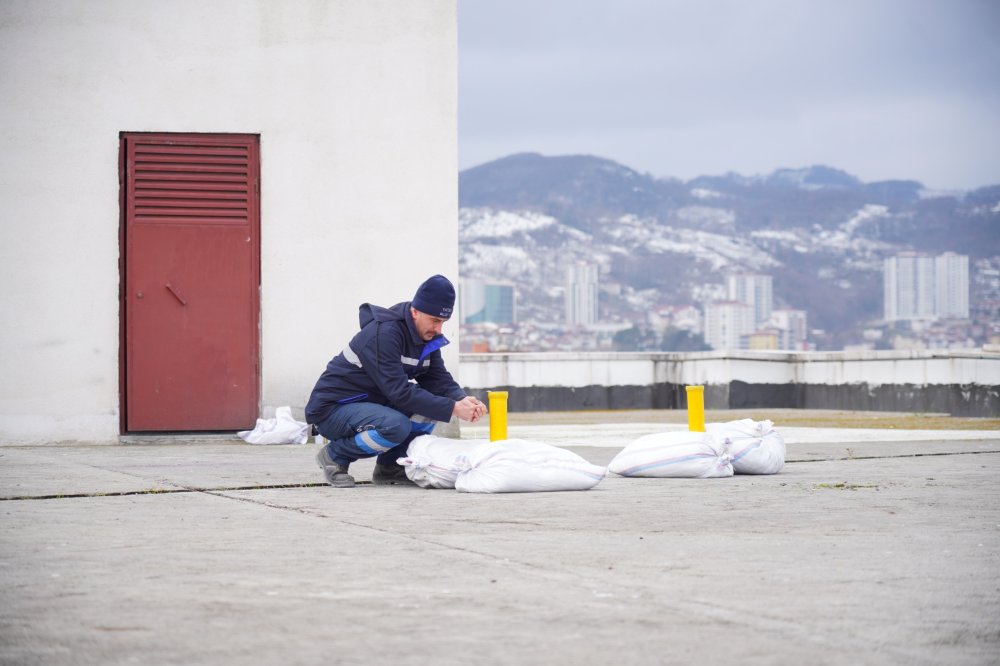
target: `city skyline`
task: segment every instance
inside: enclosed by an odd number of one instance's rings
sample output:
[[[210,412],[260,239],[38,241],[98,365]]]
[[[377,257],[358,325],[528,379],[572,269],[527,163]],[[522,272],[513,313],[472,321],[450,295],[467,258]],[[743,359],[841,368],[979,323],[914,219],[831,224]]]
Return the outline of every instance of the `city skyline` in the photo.
[[[809,338],[808,310],[773,306],[772,276],[758,273],[733,273],[726,276],[726,288],[721,297],[709,297],[697,307],[674,305],[647,312],[642,319],[628,323],[601,321],[598,315],[599,273],[595,264],[575,262],[566,267],[565,318],[560,324],[515,321],[512,307],[498,304],[516,302],[516,285],[491,283],[481,279],[463,280],[462,292],[475,292],[469,312],[461,318],[479,351],[491,351],[490,339],[504,351],[632,349],[657,349],[681,332],[686,337],[685,346],[700,339],[713,350],[775,350],[808,351],[816,348]],[[877,349],[968,348],[973,342],[969,335],[979,327],[990,327],[982,309],[996,309],[1000,272],[986,261],[974,280],[991,282],[993,299],[972,305],[969,256],[948,252],[938,255],[906,251],[883,260],[884,319],[867,323],[866,342],[850,346],[854,349]],[[979,332],[988,341],[998,340],[997,322],[993,316],[992,329]]]

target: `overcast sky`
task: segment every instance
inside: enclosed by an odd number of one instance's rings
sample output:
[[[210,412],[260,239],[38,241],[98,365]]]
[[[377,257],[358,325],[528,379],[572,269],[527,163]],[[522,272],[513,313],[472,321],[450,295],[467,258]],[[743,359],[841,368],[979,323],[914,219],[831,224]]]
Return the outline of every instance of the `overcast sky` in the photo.
[[[845,170],[863,180],[914,179],[933,189],[968,189],[1000,182],[1000,0],[459,0],[459,123],[460,167],[464,169],[525,150],[550,155],[587,154],[609,158],[652,176],[684,179],[733,171],[746,175],[771,173],[774,169],[822,164]]]

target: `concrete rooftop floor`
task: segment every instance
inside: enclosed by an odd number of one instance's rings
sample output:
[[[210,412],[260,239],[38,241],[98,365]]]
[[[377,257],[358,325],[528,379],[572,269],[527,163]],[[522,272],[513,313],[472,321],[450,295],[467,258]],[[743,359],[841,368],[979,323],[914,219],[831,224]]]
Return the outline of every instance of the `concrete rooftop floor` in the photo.
[[[0,663],[5,664],[729,664],[943,664],[1000,663],[1000,433],[996,430],[801,426],[800,414],[757,414],[754,418],[771,418],[788,443],[787,465],[780,475],[715,479],[630,479],[612,476],[586,492],[485,495],[362,484],[349,491],[327,487],[314,463],[315,446],[250,446],[235,438],[137,438],[129,445],[0,446]],[[568,447],[596,464],[606,464],[626,443],[645,433],[684,427],[684,413],[607,413],[511,415],[509,435]],[[370,478],[371,461],[358,461],[351,470],[362,483]],[[709,421],[745,418],[748,414],[709,412]],[[463,437],[486,437],[485,426],[463,428]]]

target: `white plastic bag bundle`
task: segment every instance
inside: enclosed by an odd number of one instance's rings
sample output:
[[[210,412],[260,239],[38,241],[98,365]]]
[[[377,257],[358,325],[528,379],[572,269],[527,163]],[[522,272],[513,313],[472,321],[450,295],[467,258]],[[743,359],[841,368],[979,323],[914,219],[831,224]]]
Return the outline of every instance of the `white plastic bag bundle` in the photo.
[[[508,439],[495,442],[487,442],[472,449],[461,457],[466,468],[456,478],[455,487],[457,491],[475,493],[493,493],[586,490],[597,485],[607,475],[607,469],[591,463],[571,451],[539,442],[514,439]]]
[[[444,438],[433,435],[422,435],[414,439],[407,448],[407,457],[397,459],[398,463],[404,467],[407,477],[421,488],[454,488],[456,479],[459,473],[467,468],[465,457],[471,450],[483,444],[489,444],[488,440],[465,440]]]
[[[742,474],[774,474],[780,472],[785,463],[786,447],[783,438],[773,427],[771,420],[756,421],[749,419],[706,425],[706,431],[727,448],[735,473]]]
[[[608,467],[609,471],[627,477],[717,478],[733,476],[734,470],[724,444],[705,432],[678,431],[651,434],[640,437],[628,445],[613,458]]]
[[[238,437],[251,444],[305,444],[308,440],[308,424],[299,422],[292,418],[290,406],[277,407],[275,418],[271,419],[257,419],[255,429],[237,432]]]

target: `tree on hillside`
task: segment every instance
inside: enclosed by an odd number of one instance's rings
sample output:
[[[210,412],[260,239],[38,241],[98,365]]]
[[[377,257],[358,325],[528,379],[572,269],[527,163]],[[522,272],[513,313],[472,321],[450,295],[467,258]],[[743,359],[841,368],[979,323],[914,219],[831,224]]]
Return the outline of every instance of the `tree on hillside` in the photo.
[[[645,326],[633,326],[632,328],[620,331],[613,336],[613,345],[617,351],[658,351],[658,341],[655,332],[651,329]]]
[[[704,351],[708,351],[712,348],[704,342],[703,334],[697,334],[690,331],[671,327],[665,331],[660,344],[660,350],[665,351],[687,352]]]

